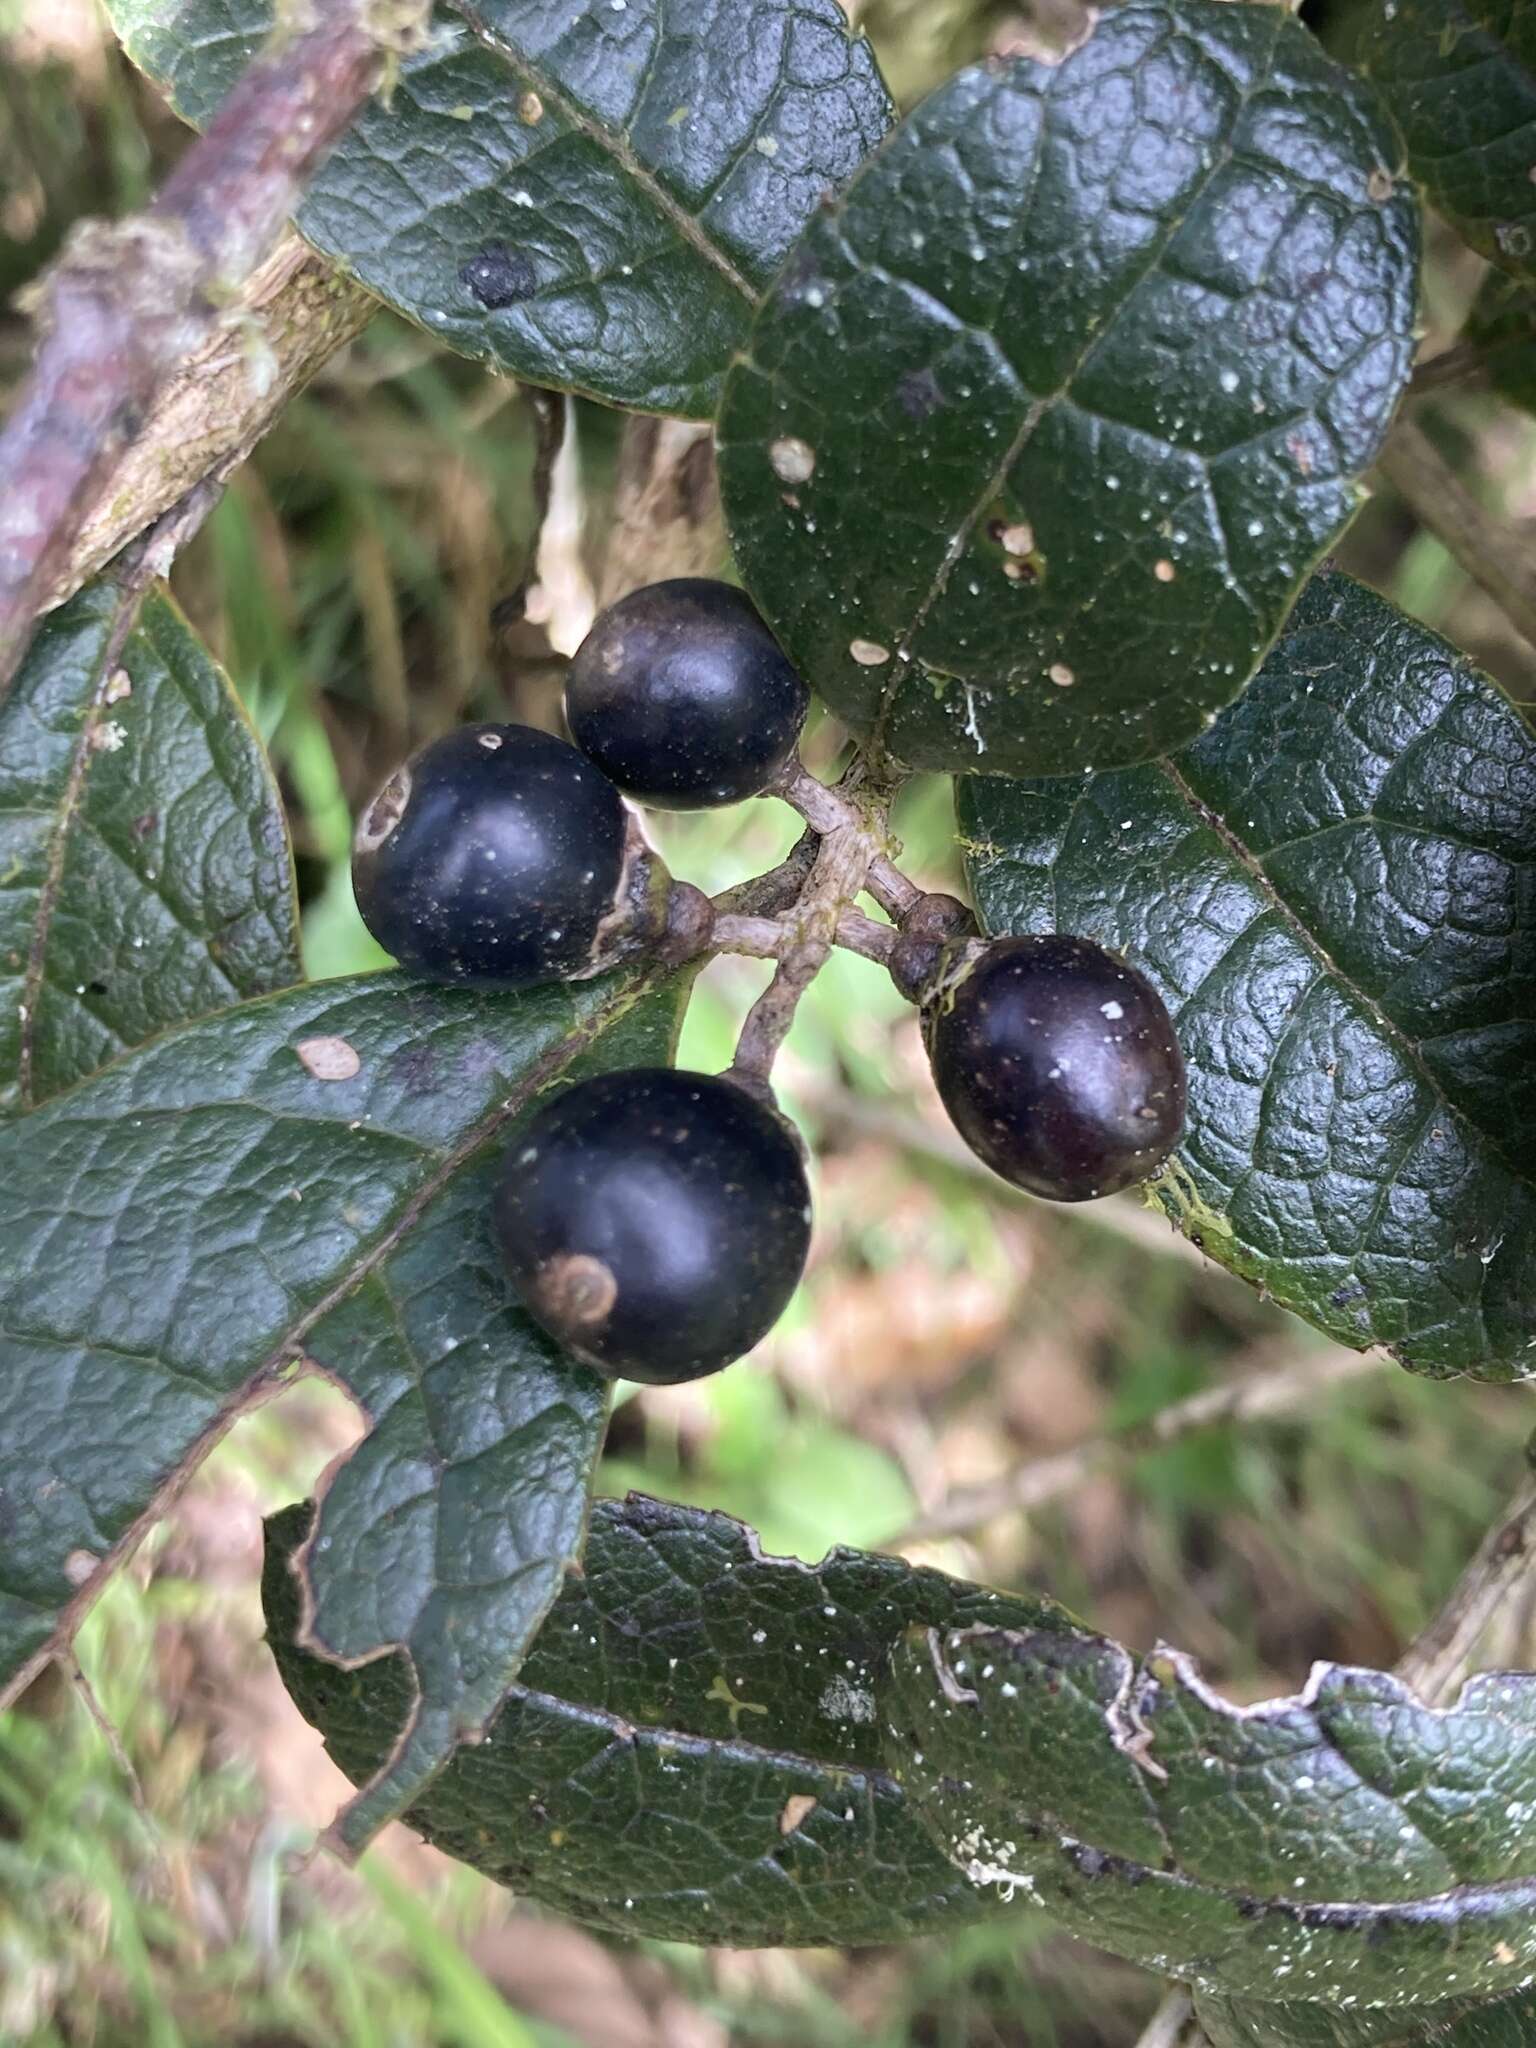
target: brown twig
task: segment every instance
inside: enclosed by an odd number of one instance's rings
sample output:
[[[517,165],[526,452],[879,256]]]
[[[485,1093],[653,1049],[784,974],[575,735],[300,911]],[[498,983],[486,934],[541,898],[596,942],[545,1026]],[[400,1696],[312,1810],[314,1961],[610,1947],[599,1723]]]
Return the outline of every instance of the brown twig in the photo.
[[[782,916],[757,916],[728,912],[716,914],[708,942],[712,951],[762,958],[778,958],[797,941],[796,920]],[[856,910],[844,909],[837,918],[833,943],[880,964],[886,964],[896,937],[894,929],[864,916]]]
[[[61,568],[40,599],[40,611],[63,603],[128,543],[210,477],[224,479],[245,459],[282,411],[327,361],[354,339],[377,308],[377,302],[289,233],[251,276],[220,322],[166,380],[150,410],[80,513]]]
[[[1257,1352],[1242,1377],[1167,1406],[1136,1427],[1113,1434],[1088,1436],[1059,1452],[1025,1461],[991,1484],[956,1495],[913,1522],[893,1540],[899,1544],[964,1532],[1009,1511],[1031,1511],[1072,1491],[1094,1472],[1129,1463],[1140,1455],[1223,1423],[1240,1423],[1296,1412],[1334,1389],[1379,1373],[1386,1357],[1381,1351],[1355,1352],[1338,1347],[1320,1347],[1297,1354],[1293,1345],[1274,1345]]]
[[[1488,372],[1490,351],[1482,344],[1469,341],[1459,341],[1416,364],[1409,381],[1407,397],[1415,399],[1437,390],[1481,382]]]
[[[1536,1483],[1527,1480],[1498,1524],[1490,1530],[1442,1608],[1410,1646],[1396,1667],[1398,1675],[1430,1705],[1447,1705],[1454,1699],[1469,1671],[1480,1639],[1509,1595],[1536,1564]]]
[[[839,826],[823,836],[813,866],[789,919],[792,934],[780,953],[774,978],[744,1019],[731,1072],[757,1082],[767,1082],[776,1054],[791,1026],[800,999],[825,962],[836,937],[839,923],[866,874],[869,857],[868,833],[862,825]]]
[[[861,807],[846,792],[823,783],[811,775],[797,758],[765,794],[776,796],[786,802],[804,818],[813,831],[824,836],[840,829],[858,828],[870,843],[870,853],[863,883],[880,907],[895,919],[903,916],[924,893],[897,870],[886,851],[884,810]]]
[[[1536,559],[1529,538],[1513,534],[1484,510],[1414,419],[1404,417],[1393,426],[1379,458],[1379,469],[1404,499],[1422,526],[1441,541],[1467,574],[1487,592],[1526,641],[1536,648]]]
[[[308,181],[380,78],[386,55],[368,0],[328,0],[316,25],[250,65],[203,136],[185,154],[147,213],[119,224],[85,223],[76,230],[41,292],[41,340],[35,365],[0,439],[0,689],[7,685],[24,651],[39,606],[58,582],[80,521],[174,373],[223,321],[223,309],[277,237]],[[412,26],[401,16],[402,39]]]
[[[522,575],[514,589],[492,607],[490,622],[493,632],[503,632],[521,622],[526,614],[528,595],[536,581],[539,552],[550,510],[556,464],[568,429],[568,404],[565,394],[530,385],[523,388],[523,398],[534,424],[535,446],[530,485],[533,502],[532,537]]]

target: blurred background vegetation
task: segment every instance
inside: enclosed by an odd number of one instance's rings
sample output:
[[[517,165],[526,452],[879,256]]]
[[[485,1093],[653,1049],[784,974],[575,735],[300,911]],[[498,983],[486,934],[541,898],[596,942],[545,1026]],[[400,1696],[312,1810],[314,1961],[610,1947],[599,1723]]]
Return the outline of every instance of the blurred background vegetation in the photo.
[[[1317,1657],[1388,1665],[1442,1597],[1518,1476],[1531,1405],[1522,1391],[1423,1384],[1376,1364],[1323,1385],[1317,1341],[1197,1256],[1129,1198],[1065,1213],[1013,1198],[955,1154],[932,1105],[912,1018],[877,970],[841,955],[805,1002],[784,1066],[785,1094],[820,1155],[817,1252],[795,1309],[749,1368],[624,1400],[613,1427],[603,1490],[633,1486],[743,1516],[773,1549],[815,1558],[833,1541],[893,1546],[962,1574],[1045,1589],[1134,1646],[1177,1640],[1235,1697],[1293,1689]],[[947,1943],[861,1953],[715,1953],[613,1941],[550,1921],[393,1829],[355,1874],[302,1856],[343,1789],[263,1651],[256,1582],[260,1514],[299,1495],[358,1428],[348,1403],[311,1383],[239,1425],[87,1623],[74,1673],[50,1672],[0,1724],[0,2043],[100,2048],[723,2048],[727,2042],[850,2048],[1130,2048],[1158,2000],[1154,1982],[1054,1932],[1027,1909]],[[175,568],[177,596],[237,682],[281,774],[299,856],[309,971],[322,977],[378,964],[351,904],[346,865],[352,812],[408,747],[468,715],[556,722],[560,654],[581,633],[608,518],[619,422],[580,406],[556,488],[564,539],[533,565],[535,415],[524,395],[383,314],[291,407]],[[0,404],[25,368],[29,333],[16,297],[79,216],[140,206],[185,138],[116,52],[86,0],[0,0]],[[1536,696],[1532,655],[1451,557],[1383,486],[1347,538],[1340,561],[1475,654],[1523,703]],[[1536,520],[1536,424],[1470,389],[1421,405],[1419,419],[1489,509],[1515,523]],[[872,0],[861,14],[903,103],[1021,25],[999,0]],[[772,863],[795,834],[788,813],[763,804],[654,826],[674,870],[713,890]],[[1208,1428],[1149,1451],[1137,1426],[1189,1395],[1279,1372],[1316,1387],[1272,1419]],[[764,968],[737,960],[710,969],[689,1015],[684,1061],[718,1068]],[[947,787],[917,783],[898,811],[912,871],[935,886],[957,883]],[[1482,266],[1432,230],[1425,293],[1427,348],[1453,340]],[[1072,1484],[1024,1511],[995,1504],[1007,1476],[1084,1443],[1093,1447]],[[909,1533],[978,1488],[981,1507],[941,1537]],[[533,574],[527,617],[495,626],[495,605]],[[829,767],[841,737],[823,723],[809,747]]]

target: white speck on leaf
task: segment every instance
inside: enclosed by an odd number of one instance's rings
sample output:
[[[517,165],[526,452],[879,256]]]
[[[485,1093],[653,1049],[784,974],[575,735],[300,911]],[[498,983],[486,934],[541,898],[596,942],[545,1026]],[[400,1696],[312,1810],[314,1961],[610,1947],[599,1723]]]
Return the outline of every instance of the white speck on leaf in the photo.
[[[355,1048],[340,1036],[317,1036],[299,1042],[294,1048],[297,1057],[311,1077],[326,1083],[353,1079],[361,1070],[361,1059]]]

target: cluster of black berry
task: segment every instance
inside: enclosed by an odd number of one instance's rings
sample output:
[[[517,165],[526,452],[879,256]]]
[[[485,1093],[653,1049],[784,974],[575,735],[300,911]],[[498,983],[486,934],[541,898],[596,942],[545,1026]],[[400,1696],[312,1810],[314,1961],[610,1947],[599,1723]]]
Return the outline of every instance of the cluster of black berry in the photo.
[[[564,710],[575,745],[522,725],[473,724],[422,747],[388,782],[360,820],[352,869],[358,904],[370,931],[401,962],[437,980],[511,989],[594,975],[639,952],[678,962],[709,947],[712,913],[706,898],[669,877],[623,799],[679,810],[730,803],[765,792],[794,761],[808,693],[747,597],[724,583],[687,579],[653,584],[600,616],[570,666]],[[734,1075],[714,1077],[662,1068],[613,1071],[569,1087],[521,1128],[510,1148],[497,1199],[496,1230],[524,1305],[558,1340],[606,1374],[664,1384],[705,1376],[752,1348],[780,1316],[804,1269],[812,1216],[802,1143],[766,1091]],[[1185,1105],[1183,1062],[1166,1008],[1143,976],[1090,940],[1061,936],[979,940],[953,899],[920,895],[899,922],[889,961],[897,985],[918,1005],[939,1094],[967,1144],[1002,1177],[1045,1198],[1076,1201],[1112,1192],[1151,1175],[1178,1141]]]

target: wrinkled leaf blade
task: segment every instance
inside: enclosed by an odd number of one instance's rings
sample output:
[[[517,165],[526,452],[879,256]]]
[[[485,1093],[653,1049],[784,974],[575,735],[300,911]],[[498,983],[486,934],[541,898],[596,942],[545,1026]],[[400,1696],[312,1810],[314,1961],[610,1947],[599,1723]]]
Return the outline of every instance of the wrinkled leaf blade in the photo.
[[[292,863],[282,805],[262,749],[229,683],[166,596],[152,593],[133,624],[134,600],[103,579],[44,620],[0,713],[0,1114],[32,1107],[172,1025],[301,979]]]
[[[1367,87],[1330,61],[1286,8],[1215,0],[1134,0],[1102,17],[1087,43],[1056,68],[1024,59],[965,70],[920,105],[806,232],[765,303],[723,398],[719,435],[725,507],[742,576],[788,650],[836,711],[898,763],[981,773],[1058,773],[1137,760],[1188,740],[1252,675],[1309,569],[1351,515],[1412,357],[1418,242],[1416,201],[1396,172],[1400,146]]]
[[[1434,205],[1475,249],[1517,276],[1536,279],[1536,186],[1530,175],[1536,160],[1536,7],[1528,0],[1364,0],[1348,19],[1345,51],[1376,83],[1404,134],[1411,170]]]
[[[89,1599],[168,1486],[300,1352],[310,1333],[385,1261],[422,1214],[534,1096],[642,999],[633,976],[503,998],[436,988],[390,972],[298,988],[174,1030],[0,1131],[0,1525],[0,1686],[13,1690]],[[352,1079],[318,1080],[298,1051],[315,1039],[342,1042],[358,1059]]]
[[[595,1504],[581,1578],[566,1583],[484,1743],[461,1748],[404,1818],[446,1852],[572,1917],[629,1934],[743,1946],[871,1943],[949,1927],[997,1910],[996,1898],[967,1884],[939,1857],[882,1766],[875,1694],[884,1658],[909,1622],[945,1616],[1043,1628],[1068,1626],[1052,1603],[989,1592],[885,1556],[835,1550],[818,1566],[762,1555],[751,1532],[726,1517],[635,1497]],[[270,1520],[264,1594],[271,1643],[287,1688],[354,1782],[375,1771],[410,1698],[409,1673],[399,1657],[347,1672],[307,1654],[294,1640],[297,1612],[288,1558],[302,1539],[309,1511],[301,1506]]]
[[[971,885],[989,930],[1083,932],[1124,953],[1151,975],[1173,1011],[1191,1077],[1184,1145],[1151,1192],[1170,1219],[1213,1257],[1346,1345],[1386,1344],[1413,1370],[1508,1380],[1536,1370],[1536,738],[1505,698],[1454,649],[1348,578],[1314,578],[1259,678],[1204,738],[1168,761],[1074,781],[963,783],[959,814]]]
[[[565,0],[448,0],[436,10],[429,48],[404,62],[392,94],[369,105],[315,179],[297,221],[309,239],[381,298],[456,349],[540,385],[577,391],[637,409],[707,417],[760,293],[811,213],[884,135],[891,108],[868,45],[832,0],[747,0],[723,9],[709,0]],[[209,117],[274,24],[273,0],[112,0],[111,17],[132,59],[167,87],[178,110],[199,124]]]
[[[1282,1988],[1301,2000],[1360,2006],[1443,2002],[1448,1983],[1493,1996],[1524,1987],[1536,1962],[1536,1676],[1500,1673],[1471,1680],[1454,1709],[1430,1710],[1386,1673],[1319,1665],[1302,1695],[1238,1708],[1209,1690],[1187,1657],[1160,1647],[1143,1660],[1101,1636],[973,1630],[908,1632],[882,1700],[890,1763],[944,1851],[974,1882],[1025,1893],[1088,1940],[1209,1991],[1259,1997]]]
[[[1324,2006],[1198,1996],[1196,2012],[1211,2048],[1526,2048],[1536,2036],[1536,1994],[1528,1992],[1489,2002],[1461,1999],[1417,2007],[1396,2007],[1366,2011],[1336,2011]]]
[[[461,1741],[478,1738],[511,1682],[564,1577],[581,1559],[592,1485],[607,1423],[609,1383],[554,1345],[512,1299],[491,1226],[493,1193],[510,1139],[500,1132],[445,1187],[389,1256],[307,1335],[304,1353],[351,1389],[374,1423],[369,1435],[327,1475],[313,1535],[299,1566],[308,1647],[346,1664],[398,1649],[409,1659],[416,1700],[384,1765],[337,1819],[335,1838],[352,1853],[421,1794]],[[562,1086],[589,1072],[670,1061],[680,1007],[675,989],[637,1003],[559,1078]]]

